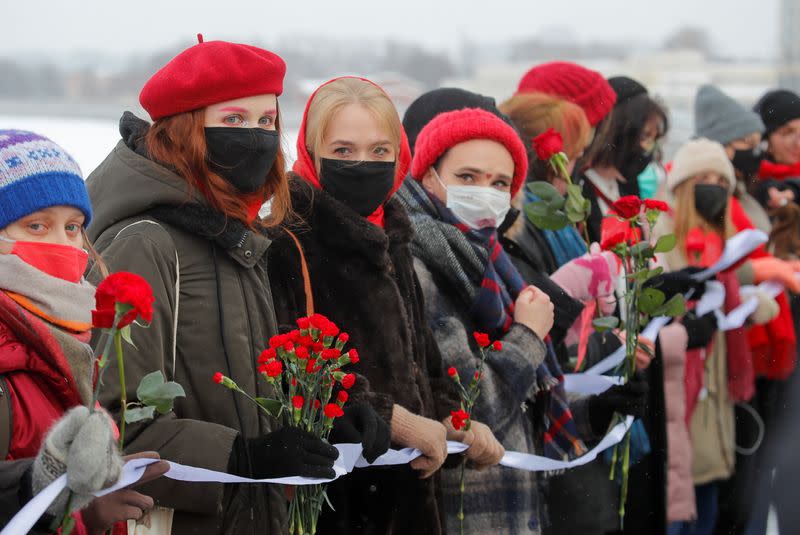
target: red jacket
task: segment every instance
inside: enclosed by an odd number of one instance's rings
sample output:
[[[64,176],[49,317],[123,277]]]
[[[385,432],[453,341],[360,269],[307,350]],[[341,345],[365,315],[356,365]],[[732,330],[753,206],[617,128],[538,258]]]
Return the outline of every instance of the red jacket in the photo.
[[[783,293],[776,298],[780,310],[777,317],[767,324],[752,326],[747,333],[753,356],[755,375],[774,379],[786,379],[794,369],[796,361],[796,335],[790,307],[786,295]],[[736,198],[731,197],[731,215],[733,224],[737,231],[755,228]],[[763,246],[750,255],[750,259],[771,256]]]
[[[71,369],[57,341],[53,336],[48,325],[23,309],[2,292],[0,292],[0,373],[5,376],[10,394],[13,426],[11,443],[7,460],[17,460],[36,456],[50,426],[70,408],[82,403]],[[78,535],[85,535],[87,531],[78,513],[76,516],[76,529],[72,532]],[[81,341],[88,342],[90,334],[80,335]]]

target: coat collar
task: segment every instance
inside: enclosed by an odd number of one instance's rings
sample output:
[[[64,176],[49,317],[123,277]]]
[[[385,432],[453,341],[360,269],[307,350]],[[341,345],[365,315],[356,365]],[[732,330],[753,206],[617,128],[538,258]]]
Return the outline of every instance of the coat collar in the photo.
[[[390,198],[385,204],[385,227],[380,228],[358,214],[323,190],[315,188],[294,173],[290,173],[292,207],[299,218],[289,227],[298,233],[311,232],[327,245],[340,250],[360,253],[379,261],[389,249],[408,244],[412,237],[412,228],[406,212],[396,199]]]

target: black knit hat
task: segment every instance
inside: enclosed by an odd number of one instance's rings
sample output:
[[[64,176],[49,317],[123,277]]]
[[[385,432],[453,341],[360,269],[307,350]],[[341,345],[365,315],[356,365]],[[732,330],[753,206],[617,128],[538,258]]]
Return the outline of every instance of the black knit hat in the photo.
[[[625,76],[616,76],[610,78],[607,80],[617,95],[617,100],[616,105],[619,105],[628,100],[629,100],[638,95],[648,93],[647,89],[640,83],[633,79]]]
[[[500,117],[507,122],[507,118],[498,110],[494,99],[489,97],[458,88],[440,88],[425,93],[416,99],[407,109],[403,118],[403,125],[413,154],[417,137],[422,128],[441,113],[468,108],[479,108],[490,112]]]
[[[779,89],[770,91],[761,97],[754,107],[754,111],[759,114],[766,128],[765,132],[765,136],[767,136],[790,121],[800,118],[800,96],[788,90]]]

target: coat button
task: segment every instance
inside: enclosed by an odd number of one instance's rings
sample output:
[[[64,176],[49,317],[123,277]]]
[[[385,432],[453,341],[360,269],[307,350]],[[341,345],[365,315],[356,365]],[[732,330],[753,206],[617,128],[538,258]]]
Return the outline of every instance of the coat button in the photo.
[[[251,250],[246,250],[244,253],[245,258],[251,258],[253,253],[252,252]]]
[[[370,493],[374,493],[377,492],[377,486],[374,484],[373,484],[369,486],[369,491]]]

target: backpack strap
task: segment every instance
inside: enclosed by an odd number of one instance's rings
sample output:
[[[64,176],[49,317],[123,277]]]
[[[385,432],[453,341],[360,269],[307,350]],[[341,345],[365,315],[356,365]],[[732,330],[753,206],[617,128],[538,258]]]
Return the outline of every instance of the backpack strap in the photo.
[[[0,461],[5,461],[9,453],[11,442],[13,426],[13,419],[9,388],[6,379],[4,375],[0,375]]]
[[[284,227],[283,229],[293,241],[298,251],[301,265],[301,269],[303,280],[306,304],[306,313],[308,317],[314,314],[314,303],[309,271],[302,246],[298,238],[289,229]]]

